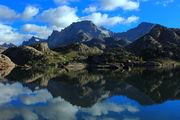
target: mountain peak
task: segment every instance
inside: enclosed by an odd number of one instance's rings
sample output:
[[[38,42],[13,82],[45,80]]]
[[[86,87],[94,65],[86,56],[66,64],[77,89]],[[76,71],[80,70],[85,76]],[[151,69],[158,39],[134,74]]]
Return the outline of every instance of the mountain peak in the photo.
[[[152,26],[157,24],[146,22],[142,22],[137,26],[145,26],[149,25]]]
[[[43,42],[47,42],[45,41],[47,40],[39,38],[35,36],[33,36],[28,40],[23,42],[22,45],[23,46],[31,45],[34,44]]]
[[[73,22],[72,25],[79,25],[77,24],[86,25],[96,25],[91,21],[87,20],[83,20],[85,21]]]
[[[111,32],[105,29],[101,28],[100,28],[93,23],[94,22],[88,21],[81,21],[73,23],[72,24],[64,29],[60,32],[53,32],[49,38],[48,39],[48,43],[50,48],[52,48],[56,47],[60,45],[66,45],[71,44],[77,42],[83,42],[91,40],[93,38],[99,38],[110,37]]]

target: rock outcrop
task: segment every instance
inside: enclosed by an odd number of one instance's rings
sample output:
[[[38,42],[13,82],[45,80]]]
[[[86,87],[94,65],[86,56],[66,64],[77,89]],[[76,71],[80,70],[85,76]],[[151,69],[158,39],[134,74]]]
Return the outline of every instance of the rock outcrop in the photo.
[[[2,54],[0,54],[0,76],[4,76],[3,77],[9,74],[11,70],[15,67],[15,64],[6,56]]]

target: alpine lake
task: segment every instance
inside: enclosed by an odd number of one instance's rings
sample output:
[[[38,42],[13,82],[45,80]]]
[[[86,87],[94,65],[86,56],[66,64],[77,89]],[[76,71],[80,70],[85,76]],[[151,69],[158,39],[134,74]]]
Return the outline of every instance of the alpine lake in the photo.
[[[0,78],[0,120],[180,120],[180,67],[163,69],[161,68],[138,68],[122,70],[99,70],[95,69],[85,70],[74,70],[60,69],[48,67],[49,68],[27,69],[14,69],[8,74]]]

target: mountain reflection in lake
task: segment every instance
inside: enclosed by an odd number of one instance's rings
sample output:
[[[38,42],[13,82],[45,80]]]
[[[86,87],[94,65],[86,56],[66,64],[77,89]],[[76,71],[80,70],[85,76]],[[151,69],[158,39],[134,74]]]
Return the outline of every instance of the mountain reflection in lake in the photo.
[[[128,71],[113,71],[91,70],[71,71],[48,68],[44,68],[40,69],[24,70],[15,69],[8,75],[3,78],[0,84],[0,120],[180,120],[180,68],[170,69],[136,69]]]

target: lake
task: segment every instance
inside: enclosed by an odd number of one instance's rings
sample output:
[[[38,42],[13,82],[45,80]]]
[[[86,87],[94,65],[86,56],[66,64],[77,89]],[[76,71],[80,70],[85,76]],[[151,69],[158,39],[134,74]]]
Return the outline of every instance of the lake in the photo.
[[[15,69],[9,74],[0,78],[1,82],[0,83],[0,120],[180,120],[180,68],[175,68],[163,69],[159,68],[155,69],[133,69],[110,71],[112,70],[70,70],[66,70],[51,68],[40,68],[38,69],[23,70],[21,69]]]

